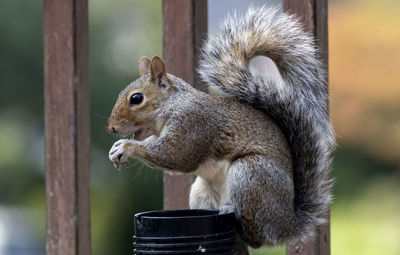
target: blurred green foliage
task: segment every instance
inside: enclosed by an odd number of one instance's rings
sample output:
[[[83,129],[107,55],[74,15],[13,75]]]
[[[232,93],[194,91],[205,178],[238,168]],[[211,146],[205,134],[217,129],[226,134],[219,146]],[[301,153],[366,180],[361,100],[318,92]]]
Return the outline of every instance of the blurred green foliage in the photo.
[[[34,204],[42,209],[44,208],[43,199],[44,195],[43,142],[43,69],[42,8],[41,4],[22,1],[0,1],[0,8],[1,12],[0,19],[0,112],[0,204],[15,204],[28,206]],[[33,197],[38,198],[37,203],[32,201]]]
[[[106,133],[104,129],[108,115],[120,90],[137,77],[137,61],[141,55],[161,55],[161,1],[131,0],[121,0],[115,1],[98,0],[90,2],[90,75],[91,97],[91,200],[93,254],[129,254],[132,246],[133,214],[140,211],[162,209],[162,174],[137,162],[119,172],[114,169],[107,157],[109,148],[117,138]],[[37,237],[44,247],[45,205],[44,171],[43,64],[43,50],[42,5],[40,1],[13,0],[0,2],[0,158],[0,205],[28,208],[35,219],[32,225]],[[331,213],[332,225],[332,249],[334,254],[399,254],[400,222],[400,184],[399,165],[370,153],[371,149],[341,138],[341,145],[335,154],[333,175],[336,179],[335,198]],[[254,250],[252,254],[284,254],[284,247],[279,248]],[[334,124],[341,127],[341,122]]]

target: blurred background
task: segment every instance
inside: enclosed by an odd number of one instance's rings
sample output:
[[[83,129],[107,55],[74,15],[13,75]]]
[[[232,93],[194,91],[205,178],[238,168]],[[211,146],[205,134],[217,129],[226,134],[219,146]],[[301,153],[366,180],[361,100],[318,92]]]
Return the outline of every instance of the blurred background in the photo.
[[[336,180],[334,191],[335,200],[331,210],[331,238],[332,254],[381,254],[400,255],[400,33],[400,0],[337,0],[329,2],[329,23],[331,115],[337,135],[339,145],[336,151],[332,174]],[[89,2],[90,18],[91,151],[91,203],[93,254],[99,255],[114,254],[130,254],[132,245],[133,215],[138,211],[162,209],[162,172],[150,169],[137,162],[119,172],[115,171],[107,157],[109,148],[116,138],[105,133],[104,129],[107,118],[118,94],[128,83],[138,77],[137,61],[141,55],[162,55],[161,1],[131,0],[97,0]],[[43,54],[42,1],[0,0],[0,255],[44,254],[45,219],[43,81]],[[250,2],[257,6],[268,1],[231,1],[209,0],[209,31],[213,32],[228,10],[235,8],[243,11]],[[284,254],[284,247],[253,251],[253,254]],[[271,5],[281,6],[280,1],[271,1]]]

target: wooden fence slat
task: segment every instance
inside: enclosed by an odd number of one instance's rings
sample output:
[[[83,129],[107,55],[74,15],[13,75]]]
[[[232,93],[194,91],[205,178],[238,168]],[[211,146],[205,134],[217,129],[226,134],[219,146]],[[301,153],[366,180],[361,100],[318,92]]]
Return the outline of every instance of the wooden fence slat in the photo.
[[[181,78],[198,89],[204,89],[195,71],[197,57],[201,43],[204,38],[207,31],[207,0],[163,0],[163,57],[167,68],[167,72],[171,73]],[[193,181],[193,176],[189,175],[174,175],[164,174],[164,209],[181,209],[188,208],[188,201],[189,189]]]
[[[46,175],[46,255],[90,255],[91,251],[90,242],[90,204],[89,200],[90,130],[88,68],[88,6],[87,0],[44,0],[45,79],[45,91]]]
[[[327,21],[328,15],[328,5],[327,0],[305,0],[301,1],[295,0],[284,0],[283,5],[284,10],[295,14],[300,17],[306,31],[313,33],[317,41],[320,51],[320,55],[324,64],[326,69],[326,73],[328,73],[328,25]],[[326,217],[328,223],[318,227],[316,230],[316,238],[308,243],[299,242],[295,244],[287,244],[287,255],[330,255],[330,214],[328,210]]]

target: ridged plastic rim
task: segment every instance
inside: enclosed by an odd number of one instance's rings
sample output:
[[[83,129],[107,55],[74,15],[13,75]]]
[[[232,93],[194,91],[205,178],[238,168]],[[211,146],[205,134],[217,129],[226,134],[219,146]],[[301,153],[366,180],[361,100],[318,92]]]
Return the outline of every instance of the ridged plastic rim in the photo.
[[[205,248],[201,246],[199,246],[199,248],[195,250],[181,250],[179,251],[173,250],[153,251],[134,249],[134,254],[152,254],[156,255],[165,254],[214,254],[228,253],[234,251],[234,247],[230,246],[226,247],[210,248]]]
[[[138,241],[141,242],[163,242],[161,241],[167,242],[171,242],[176,241],[180,242],[185,241],[197,240],[201,239],[206,240],[215,239],[219,238],[230,237],[230,236],[235,237],[237,232],[233,231],[229,231],[229,232],[208,235],[198,236],[189,236],[169,237],[140,237],[134,236],[133,239]]]
[[[141,218],[156,219],[180,219],[201,218],[205,218],[214,216],[219,215],[219,211],[217,210],[194,209],[193,209],[191,210],[173,210],[153,211],[149,211],[135,214],[135,217]],[[183,211],[188,212],[198,212],[207,213],[204,215],[198,215],[178,216],[166,216],[150,215],[153,214],[161,214],[159,215],[170,213],[179,213]]]
[[[174,248],[189,247],[195,247],[200,245],[212,248],[212,246],[216,246],[216,245],[220,246],[233,245],[233,247],[236,243],[236,239],[237,238],[233,237],[232,238],[228,238],[220,240],[216,240],[203,242],[180,243],[162,243],[164,244],[156,243],[134,243],[134,247],[136,248],[145,249],[155,249],[153,248],[162,249]]]

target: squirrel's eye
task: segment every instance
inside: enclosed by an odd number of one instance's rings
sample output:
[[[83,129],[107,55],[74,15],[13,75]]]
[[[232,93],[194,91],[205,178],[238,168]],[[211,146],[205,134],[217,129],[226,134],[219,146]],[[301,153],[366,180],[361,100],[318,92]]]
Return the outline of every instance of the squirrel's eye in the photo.
[[[130,105],[137,105],[141,103],[142,103],[142,102],[144,98],[143,94],[139,93],[136,93],[132,95],[130,99]]]

